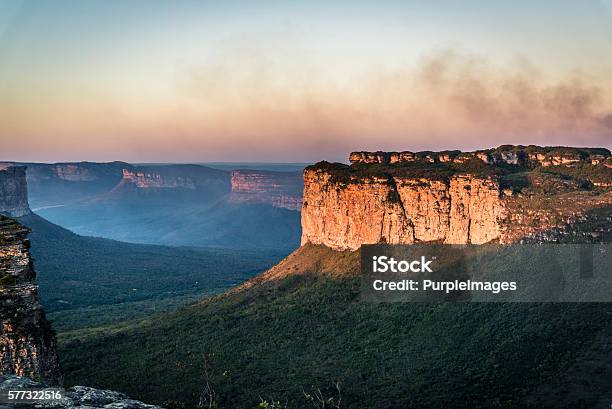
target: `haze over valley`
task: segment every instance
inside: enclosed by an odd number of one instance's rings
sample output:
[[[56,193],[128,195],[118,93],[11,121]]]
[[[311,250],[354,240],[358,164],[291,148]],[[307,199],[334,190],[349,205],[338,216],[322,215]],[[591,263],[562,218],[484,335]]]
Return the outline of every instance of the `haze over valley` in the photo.
[[[225,171],[198,165],[132,165],[120,162],[104,163],[82,163],[34,164],[1,163],[0,168],[11,194],[6,200],[4,211],[19,218],[22,223],[31,228],[32,254],[36,262],[42,301],[57,330],[69,330],[100,325],[173,309],[227,289],[268,268],[299,245],[302,184],[300,165],[266,165],[270,168],[290,169],[289,172],[254,169],[255,164],[250,164],[250,169],[236,170],[228,163]]]
[[[253,169],[238,169],[222,170],[200,165],[132,165],[120,162],[102,163],[88,163],[27,164],[28,196],[33,211],[46,219],[79,234],[140,243],[189,246],[216,246],[236,248],[267,248],[290,251],[299,244],[302,185],[301,171],[288,172]]]

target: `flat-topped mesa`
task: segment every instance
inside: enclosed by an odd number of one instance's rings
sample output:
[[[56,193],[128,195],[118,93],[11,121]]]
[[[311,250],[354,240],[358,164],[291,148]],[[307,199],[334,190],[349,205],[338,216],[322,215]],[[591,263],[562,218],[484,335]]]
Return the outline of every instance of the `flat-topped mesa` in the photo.
[[[501,199],[502,194],[498,180],[494,177],[478,178],[467,175],[452,176],[448,181],[423,178],[391,177],[367,177],[344,183],[325,171],[308,168],[305,172],[304,204],[302,211],[302,244],[308,242],[325,245],[336,250],[356,250],[363,244],[384,243],[397,244],[424,241],[439,241],[456,244],[469,243],[484,243],[500,238],[502,226],[500,222],[506,212]]]
[[[398,152],[370,152],[364,151],[352,152],[349,156],[350,164],[394,164],[419,161],[433,163],[445,163],[449,162],[464,163],[473,159],[477,159],[488,165],[512,165],[533,168],[539,166],[574,166],[578,164],[601,164],[608,167],[612,167],[612,162],[610,151],[604,148],[541,147],[535,146],[520,146],[504,145],[497,148],[470,152],[452,151],[430,152],[431,151],[415,152],[406,151]]]
[[[303,182],[301,174],[296,172],[281,172],[254,170],[234,170],[231,175],[231,200],[235,202],[246,203],[258,203],[269,204],[275,207],[299,211],[302,207]]]
[[[173,177],[167,177],[155,172],[134,171],[124,168],[122,172],[123,178],[122,182],[132,183],[139,188],[176,188],[178,187],[190,189],[195,189],[196,187],[194,182],[191,178],[179,176]]]
[[[14,166],[8,165],[0,167],[0,213],[12,217],[20,217],[31,213],[28,202],[26,175],[26,166]]]
[[[351,154],[352,166],[322,162],[307,168],[304,173],[304,201],[302,209],[302,243],[322,244],[336,250],[356,250],[363,244],[387,243],[398,244],[421,242],[439,242],[453,244],[500,242],[513,242],[546,229],[555,228],[580,218],[592,207],[612,206],[612,194],[609,190],[612,172],[609,166],[610,154],[606,149],[565,148],[564,153],[553,153],[553,148],[523,147],[501,147],[496,150],[486,150],[469,153],[454,151],[409,153],[360,152]],[[551,160],[551,165],[534,165],[532,160]],[[537,152],[548,152],[539,157]]]
[[[0,215],[0,318],[2,327],[0,334],[0,375],[12,375],[26,376],[55,384],[61,382],[61,375],[56,350],[55,336],[39,302],[37,286],[29,250],[28,229],[11,219]]]
[[[54,165],[55,173],[59,179],[75,182],[84,182],[96,180],[98,177],[92,172],[88,169],[78,164],[70,163],[59,163]]]

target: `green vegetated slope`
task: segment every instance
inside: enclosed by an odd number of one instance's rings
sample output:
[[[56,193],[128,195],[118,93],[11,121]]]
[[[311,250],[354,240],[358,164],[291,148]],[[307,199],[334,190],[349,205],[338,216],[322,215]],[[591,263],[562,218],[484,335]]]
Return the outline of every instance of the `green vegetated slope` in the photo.
[[[264,251],[230,250],[217,248],[175,247],[124,243],[106,239],[81,236],[55,225],[36,215],[29,215],[19,220],[31,229],[30,238],[42,303],[58,331],[103,324],[142,315],[175,308],[200,299],[204,296],[221,292],[268,268],[285,255],[277,251]]]
[[[606,380],[612,379],[612,360],[608,341],[612,328],[612,304],[468,304],[450,303],[428,304],[370,304],[359,301],[358,253],[335,252],[323,247],[308,245],[295,252],[269,271],[235,290],[169,314],[158,315],[119,326],[60,334],[60,354],[67,382],[121,390],[137,398],[170,406],[195,406],[207,379],[214,388],[220,408],[255,408],[261,398],[279,400],[291,408],[313,407],[303,395],[319,388],[325,397],[338,397],[334,382],[340,385],[342,408],[400,408],[593,407],[612,400],[612,388]]]

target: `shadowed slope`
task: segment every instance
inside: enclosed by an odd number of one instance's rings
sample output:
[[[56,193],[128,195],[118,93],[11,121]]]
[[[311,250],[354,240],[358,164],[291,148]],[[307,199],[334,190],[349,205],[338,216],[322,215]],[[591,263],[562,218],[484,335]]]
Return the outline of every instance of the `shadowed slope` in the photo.
[[[107,239],[77,235],[36,215],[32,214],[19,219],[22,223],[31,228],[32,253],[35,259],[42,301],[47,311],[54,320],[54,326],[58,331],[91,326],[175,308],[197,300],[206,295],[218,293],[258,273],[278,260],[285,254],[277,251],[256,251],[193,247],[175,247],[126,243]]]
[[[333,381],[341,384],[343,407],[375,408],[420,407],[465,407],[468,401],[471,408],[511,407],[541,407],[544,402],[555,402],[557,407],[587,407],[609,396],[611,391],[602,383],[584,383],[584,362],[590,362],[587,368],[605,379],[611,376],[609,353],[600,341],[612,335],[612,307],[606,304],[367,304],[359,301],[358,252],[338,253],[324,247],[307,245],[295,252],[270,270],[237,289],[168,315],[152,317],[129,325],[97,332],[74,332],[61,338],[61,353],[69,382],[85,382],[100,387],[121,388],[138,398],[163,403],[177,400],[195,405],[203,384],[204,361],[208,362],[211,379],[222,407],[254,407],[262,396],[287,401],[291,408],[307,407],[302,392],[319,386],[325,394],[334,394]],[[562,402],[556,400],[554,384],[569,388]]]

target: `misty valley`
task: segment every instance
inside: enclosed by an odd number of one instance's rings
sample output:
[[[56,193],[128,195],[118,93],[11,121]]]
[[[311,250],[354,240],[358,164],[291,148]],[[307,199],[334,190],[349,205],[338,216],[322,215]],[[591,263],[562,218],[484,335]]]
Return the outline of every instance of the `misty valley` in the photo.
[[[224,171],[199,165],[170,165],[138,166],[117,163],[100,163],[26,164],[27,195],[34,212],[22,215],[19,220],[31,229],[32,255],[37,267],[41,299],[56,330],[65,331],[110,324],[118,321],[171,310],[225,290],[270,267],[299,245],[300,228],[299,213],[295,203],[301,202],[302,182],[299,165],[284,171],[252,169],[237,170],[227,163]]]
[[[85,402],[79,385],[96,388],[97,402],[118,402],[118,390],[139,400],[169,408],[203,407],[252,408],[319,407],[320,402],[343,408],[463,407],[467,400],[470,407],[546,407],[557,402],[557,390],[566,389],[566,407],[590,407],[607,399],[611,364],[606,342],[612,327],[612,312],[608,303],[479,303],[435,302],[364,302],[360,278],[361,244],[445,245],[472,244],[610,243],[611,153],[605,148],[565,148],[506,145],[473,152],[353,152],[348,156],[351,164],[320,162],[302,169],[300,165],[215,164],[216,168],[200,165],[134,165],[123,163],[3,163],[0,169],[0,263],[5,294],[7,352],[0,356],[8,372],[18,370],[51,383],[63,378],[75,405]],[[435,269],[439,260],[421,255],[413,259],[367,258],[374,270],[395,270],[418,274]],[[490,259],[487,270],[502,272],[515,265],[514,253]],[[460,271],[462,261],[442,246],[444,269]],[[545,295],[557,286],[535,279]],[[587,387],[579,381],[586,377],[592,381]],[[555,260],[548,260],[554,277]]]
[[[79,234],[139,243],[187,246],[219,246],[237,248],[269,248],[291,250],[299,244],[300,228],[298,205],[302,192],[301,172],[299,168],[288,172],[252,169],[216,169],[201,165],[131,165],[126,163],[115,162],[111,163],[28,164],[28,189],[30,205],[42,217]]]

